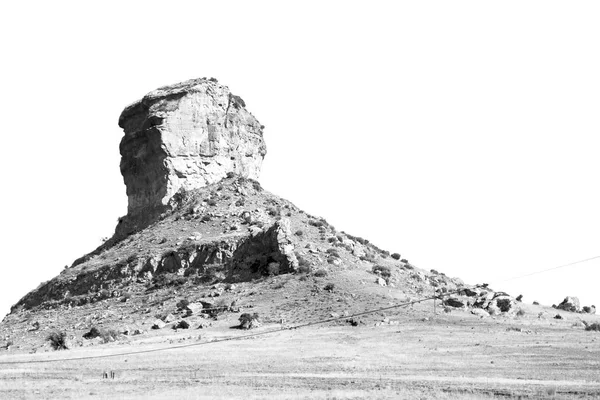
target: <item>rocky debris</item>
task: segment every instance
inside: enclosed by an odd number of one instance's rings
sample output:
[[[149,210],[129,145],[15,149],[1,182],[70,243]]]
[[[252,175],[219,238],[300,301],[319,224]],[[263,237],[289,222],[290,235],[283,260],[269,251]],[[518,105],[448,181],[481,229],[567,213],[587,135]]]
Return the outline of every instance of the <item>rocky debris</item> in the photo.
[[[560,309],[566,311],[572,312],[576,312],[580,311],[580,303],[578,298],[576,297],[568,296],[564,298],[564,300],[555,308]]]
[[[383,286],[383,287],[387,286],[387,284],[386,280],[381,277],[377,277],[375,280],[375,284],[376,282],[379,286]]]
[[[163,319],[163,320],[165,323],[169,323],[174,322],[177,318],[172,314],[167,314]]]
[[[490,289],[483,289],[479,287],[473,288],[461,288],[457,289],[458,294],[448,296],[444,294],[447,292],[446,287],[439,287],[436,291],[443,300],[443,304],[447,307],[460,308],[470,308],[472,313],[483,317],[491,315],[496,315],[504,313],[512,314],[517,312],[515,306],[517,302],[514,298],[503,292],[495,292]]]
[[[594,314],[596,313],[596,308],[593,304],[592,306],[586,306],[582,307],[582,311],[583,313]]]
[[[490,315],[488,312],[482,309],[478,308],[475,308],[471,310],[472,315],[473,314],[482,317],[489,317]]]
[[[94,339],[101,336],[101,333],[99,329],[95,327],[92,327],[89,332],[85,333],[83,336],[83,338],[89,340]]]
[[[196,302],[192,303],[189,303],[185,308],[185,310],[186,316],[199,315],[202,311],[204,307],[203,307],[202,303]]]
[[[179,329],[189,329],[190,325],[187,321],[183,320],[181,320],[172,326],[172,329],[176,330]]]
[[[157,330],[158,329],[163,329],[166,325],[166,323],[160,319],[156,319],[153,323],[151,329]]]
[[[233,95],[227,87],[206,79],[195,79],[154,90],[124,109],[119,119],[119,125],[125,133],[120,145],[121,159],[121,170],[127,190],[128,200],[128,214],[120,221],[116,231],[117,236],[123,237],[146,226],[168,207],[171,199],[180,189],[191,190],[219,181],[231,173],[256,180],[260,173],[263,158],[266,154],[266,147],[263,138],[263,126],[246,110],[244,101],[238,96]]]
[[[254,235],[242,235],[207,241],[197,245],[180,247],[176,250],[143,258],[136,258],[124,263],[109,263],[100,269],[83,270],[79,272],[75,281],[58,277],[45,283],[22,298],[13,308],[22,307],[31,308],[50,300],[63,300],[67,291],[70,297],[77,296],[89,296],[89,292],[101,282],[103,286],[127,287],[132,279],[148,280],[169,282],[169,279],[162,280],[157,278],[170,274],[177,274],[177,279],[186,280],[184,276],[195,275],[199,272],[206,272],[206,266],[217,266],[219,270],[215,271],[218,276],[233,281],[247,281],[269,274],[269,263],[279,263],[277,274],[294,272],[298,266],[298,261],[294,252],[289,218],[282,218]],[[101,296],[84,302],[102,300]]]

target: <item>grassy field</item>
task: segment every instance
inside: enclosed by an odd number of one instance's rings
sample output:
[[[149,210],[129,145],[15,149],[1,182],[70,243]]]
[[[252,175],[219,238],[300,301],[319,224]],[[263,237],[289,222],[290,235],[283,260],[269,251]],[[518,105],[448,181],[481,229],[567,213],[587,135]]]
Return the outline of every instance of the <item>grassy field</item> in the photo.
[[[259,337],[195,346],[219,338],[246,334],[241,331],[222,329],[204,333],[199,341],[197,330],[182,331],[154,338],[55,352],[32,354],[1,354],[0,363],[18,362],[14,364],[0,364],[0,399],[82,399],[134,399],[283,398],[287,399],[330,398],[480,399],[493,398],[532,398],[547,399],[600,398],[600,333],[572,327],[572,321],[496,318],[480,319],[466,312],[433,315],[417,310],[397,317],[394,324],[358,326],[331,325],[284,331]],[[28,361],[98,356],[163,348],[178,345],[194,345],[171,350],[74,361],[34,363]],[[255,331],[268,330],[274,326],[264,326]]]

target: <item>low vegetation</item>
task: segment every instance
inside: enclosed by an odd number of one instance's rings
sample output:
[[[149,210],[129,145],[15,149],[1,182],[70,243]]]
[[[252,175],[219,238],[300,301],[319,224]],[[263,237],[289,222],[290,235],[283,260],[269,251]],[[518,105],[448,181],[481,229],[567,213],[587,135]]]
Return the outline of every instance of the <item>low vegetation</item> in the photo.
[[[53,332],[48,335],[46,340],[49,342],[53,350],[67,350],[68,348],[66,341],[67,343],[67,337],[66,332],[63,331],[59,332]]]

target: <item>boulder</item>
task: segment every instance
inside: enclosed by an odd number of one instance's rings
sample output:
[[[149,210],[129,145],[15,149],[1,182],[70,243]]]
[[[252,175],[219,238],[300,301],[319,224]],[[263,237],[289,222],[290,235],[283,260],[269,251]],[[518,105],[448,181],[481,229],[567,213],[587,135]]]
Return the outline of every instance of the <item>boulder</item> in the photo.
[[[263,127],[253,115],[246,110],[244,101],[238,96],[233,95],[228,88],[213,80],[202,78],[163,87],[153,91],[124,109],[119,119],[119,125],[125,132],[120,145],[121,159],[121,171],[127,188],[128,202],[128,214],[117,227],[117,235],[121,236],[145,227],[167,208],[172,197],[181,189],[189,190],[199,188],[223,179],[230,173],[247,178],[258,179],[266,149],[263,137]]]
[[[189,329],[190,325],[187,321],[183,320],[179,320],[176,324],[173,325],[172,329],[176,330],[179,329]]]
[[[156,319],[153,323],[151,329],[157,330],[158,329],[163,329],[166,325],[167,324],[163,321],[159,319]]]
[[[594,305],[590,306],[585,306],[582,308],[582,312],[591,314],[595,314],[596,313],[596,309]]]
[[[202,311],[203,307],[202,303],[196,302],[192,303],[190,303],[185,307],[185,311],[187,316],[196,315],[200,314]]]
[[[387,286],[387,282],[385,281],[386,280],[380,277],[377,277],[375,281],[375,283],[376,283],[381,286]]]
[[[558,309],[571,312],[576,312],[580,311],[580,303],[578,298],[576,297],[567,296],[564,299],[560,304],[555,307]]]
[[[471,310],[472,315],[473,314],[482,317],[489,317],[490,315],[488,312],[482,309],[478,308],[475,308]]]
[[[163,320],[164,322],[169,323],[175,321],[177,318],[172,314],[168,314]]]

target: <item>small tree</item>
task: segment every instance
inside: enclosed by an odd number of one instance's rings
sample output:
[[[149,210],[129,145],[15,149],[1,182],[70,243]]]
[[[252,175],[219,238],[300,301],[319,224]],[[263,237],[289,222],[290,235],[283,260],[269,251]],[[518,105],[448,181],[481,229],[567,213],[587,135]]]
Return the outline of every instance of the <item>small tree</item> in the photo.
[[[66,343],[66,339],[67,337],[66,332],[53,332],[48,335],[48,336],[46,340],[50,342],[51,347],[55,350],[66,350],[69,348],[68,347]]]

